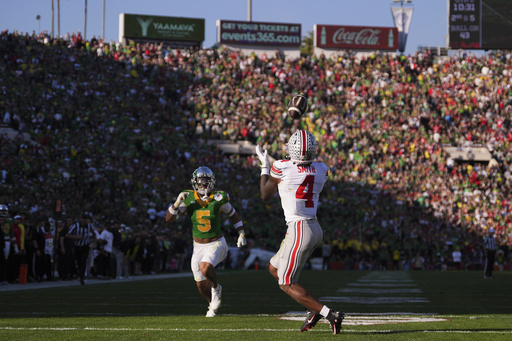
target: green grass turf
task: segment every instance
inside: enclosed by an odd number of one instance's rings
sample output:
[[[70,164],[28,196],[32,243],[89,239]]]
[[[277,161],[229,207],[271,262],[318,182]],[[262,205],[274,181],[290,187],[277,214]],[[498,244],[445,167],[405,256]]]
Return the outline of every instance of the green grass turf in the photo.
[[[261,271],[219,271],[219,281],[223,287],[223,303],[216,318],[204,318],[208,304],[198,293],[192,277],[113,282],[90,285],[17,291],[0,291],[0,340],[240,340],[316,340],[338,338],[359,340],[512,340],[512,272],[497,272],[494,280],[484,280],[482,272],[422,272],[303,271],[300,282],[318,297],[342,298],[343,302],[327,302],[328,306],[344,311],[347,315],[341,336],[332,336],[328,324],[322,322],[306,333],[300,333],[304,309],[281,291],[267,272]],[[414,293],[397,292],[380,294],[356,292],[362,287],[382,289],[371,285],[385,282],[390,278],[416,289]],[[419,318],[420,322],[367,325],[356,325],[359,319],[372,318],[378,321],[396,317]],[[416,302],[360,303],[363,297],[401,298],[410,297],[421,299]],[[297,320],[280,319],[288,312],[299,313]],[[441,318],[442,321],[424,322],[427,318]],[[351,296],[356,302],[347,301]]]

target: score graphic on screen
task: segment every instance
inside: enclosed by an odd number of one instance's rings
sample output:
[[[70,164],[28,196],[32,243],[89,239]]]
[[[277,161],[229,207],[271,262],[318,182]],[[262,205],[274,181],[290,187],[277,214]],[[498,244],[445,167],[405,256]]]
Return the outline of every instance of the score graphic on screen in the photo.
[[[481,0],[450,0],[449,23],[449,37],[450,41],[449,48],[475,49],[482,48],[481,39]]]
[[[493,49],[512,49],[512,0],[449,0],[449,46],[450,48],[473,49],[482,49],[486,50]]]

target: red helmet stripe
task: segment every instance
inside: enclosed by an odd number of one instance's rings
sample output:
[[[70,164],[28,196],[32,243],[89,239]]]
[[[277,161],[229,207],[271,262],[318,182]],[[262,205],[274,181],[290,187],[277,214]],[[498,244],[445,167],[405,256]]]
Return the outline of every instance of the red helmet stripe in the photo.
[[[306,131],[302,130],[301,133],[302,137],[301,142],[302,140],[302,156],[304,156],[306,155],[307,145],[307,138]]]

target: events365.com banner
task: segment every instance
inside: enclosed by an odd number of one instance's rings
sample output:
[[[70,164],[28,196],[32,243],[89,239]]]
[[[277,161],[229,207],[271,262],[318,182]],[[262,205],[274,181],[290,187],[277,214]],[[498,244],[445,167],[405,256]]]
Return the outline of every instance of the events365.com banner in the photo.
[[[223,44],[252,45],[267,45],[278,47],[300,47],[301,41],[301,24],[280,23],[258,22],[237,21],[223,20],[217,20],[217,42]]]

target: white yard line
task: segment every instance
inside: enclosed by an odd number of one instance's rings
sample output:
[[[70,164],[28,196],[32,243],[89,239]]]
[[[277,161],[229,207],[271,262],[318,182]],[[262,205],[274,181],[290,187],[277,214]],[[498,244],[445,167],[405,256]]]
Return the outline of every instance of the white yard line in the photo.
[[[393,304],[416,303],[426,303],[430,302],[427,298],[415,296],[412,297],[392,296],[398,294],[421,294],[422,290],[416,287],[419,286],[410,278],[408,273],[404,272],[380,272],[379,271],[370,273],[355,281],[357,282],[347,283],[345,287],[337,290],[340,293],[347,293],[365,295],[361,297],[347,296],[336,296],[320,297],[320,301],[329,302],[351,303],[358,304]]]
[[[40,330],[49,331],[143,331],[184,332],[189,332],[193,333],[200,332],[224,332],[228,333],[237,332],[293,332],[297,332],[297,328],[289,329],[265,328],[266,329],[254,328],[241,328],[237,329],[223,328],[202,328],[196,329],[174,328],[94,328],[88,327],[84,328],[70,327],[62,327],[58,328],[48,327],[11,327],[5,326],[0,328],[0,330],[34,331]],[[490,330],[417,330],[407,331],[385,330],[376,330],[346,329],[344,328],[340,333],[362,333],[381,334],[404,333],[432,333],[467,334],[512,334],[512,331],[508,331],[498,330],[494,331]],[[317,329],[310,332],[316,333],[321,332],[326,332],[331,333],[331,331],[326,329]]]

